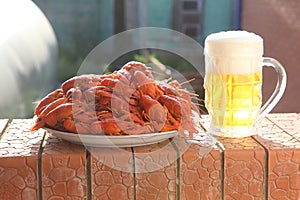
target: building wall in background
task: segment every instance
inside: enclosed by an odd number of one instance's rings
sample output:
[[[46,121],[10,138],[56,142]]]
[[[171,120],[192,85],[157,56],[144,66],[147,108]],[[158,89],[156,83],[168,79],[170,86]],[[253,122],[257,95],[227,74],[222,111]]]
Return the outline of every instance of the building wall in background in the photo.
[[[204,13],[203,32],[203,42],[207,35],[208,35],[215,32],[224,31],[231,29],[232,29],[233,26],[232,21],[233,15],[232,17],[233,11],[233,4],[232,6],[233,1],[231,0],[206,0],[205,3]]]
[[[300,1],[296,0],[285,1],[279,0],[275,0],[271,1],[267,0],[256,0],[248,1],[244,0],[242,3],[242,28],[256,33],[262,36],[264,40],[264,56],[274,58],[281,62],[285,68],[287,73],[287,87],[284,96],[273,110],[273,112],[300,112],[300,107],[298,101],[300,99],[300,95],[299,91],[300,85],[299,77],[300,73],[299,67],[300,37]],[[264,101],[269,97],[274,89],[277,79],[275,72],[270,69],[266,69],[264,74],[263,97]]]
[[[147,1],[147,26],[155,27],[159,27],[168,28],[172,29],[172,16],[173,4],[173,0],[150,0],[152,1]]]
[[[52,25],[58,39],[59,49],[59,62],[58,66],[59,76],[59,81],[63,81],[75,75],[80,65],[89,52],[97,45],[114,34],[114,13],[115,3],[119,0],[33,0],[38,5],[48,18]],[[160,27],[174,29],[173,25],[174,9],[174,4],[178,0],[124,0],[127,5],[135,3],[138,10],[134,13],[131,13],[131,17],[137,17],[138,20],[132,23],[130,27],[134,28],[142,26]],[[231,24],[232,0],[203,0],[204,10],[203,18],[201,21],[203,28],[202,38],[197,39],[202,45],[206,36],[211,33],[223,30],[227,30],[231,28]]]

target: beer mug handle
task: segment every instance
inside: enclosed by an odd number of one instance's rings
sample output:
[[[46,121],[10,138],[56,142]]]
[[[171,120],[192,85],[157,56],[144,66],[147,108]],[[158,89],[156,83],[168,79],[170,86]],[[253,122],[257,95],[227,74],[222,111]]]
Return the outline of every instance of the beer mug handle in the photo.
[[[277,82],[276,87],[273,93],[263,106],[261,108],[260,113],[257,119],[257,121],[258,121],[265,117],[275,106],[281,98],[285,90],[287,82],[287,78],[285,70],[283,66],[276,60],[272,58],[266,57],[264,57],[263,60],[263,66],[268,66],[273,67],[277,74]]]

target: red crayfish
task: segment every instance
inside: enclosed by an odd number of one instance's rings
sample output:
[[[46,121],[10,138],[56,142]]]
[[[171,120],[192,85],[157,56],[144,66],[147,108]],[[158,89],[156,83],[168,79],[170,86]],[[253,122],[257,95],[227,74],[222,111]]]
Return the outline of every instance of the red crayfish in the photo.
[[[169,82],[165,81],[155,81],[150,70],[142,63],[133,61],[126,64],[119,70],[107,75],[84,75],[76,76],[64,82],[60,88],[50,93],[41,100],[36,107],[35,111],[36,119],[31,129],[33,131],[43,127],[47,127],[58,130],[82,134],[130,135],[133,134],[141,134],[174,130],[178,130],[186,136],[186,130],[190,135],[197,132],[192,120],[192,111],[201,117],[197,107],[192,101],[190,93],[186,90],[181,88],[180,84],[176,81]]]

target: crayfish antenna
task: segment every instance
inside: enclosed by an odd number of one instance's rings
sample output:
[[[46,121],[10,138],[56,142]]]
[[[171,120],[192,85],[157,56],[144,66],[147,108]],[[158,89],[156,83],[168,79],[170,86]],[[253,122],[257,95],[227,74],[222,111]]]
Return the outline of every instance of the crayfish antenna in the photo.
[[[195,103],[195,105],[197,105],[201,107],[204,107],[204,104],[199,103]]]
[[[170,80],[171,82],[173,78],[172,77],[168,77],[170,78],[166,79],[166,83],[170,82]]]
[[[197,93],[193,93],[193,92],[186,90],[188,91],[190,96],[192,97],[190,98],[197,98],[199,95]]]
[[[192,79],[185,81],[181,83],[178,84],[181,86],[185,84],[189,83],[195,80],[195,78],[192,78]]]
[[[38,101],[33,101],[32,103],[33,105],[37,105],[40,101],[41,100],[36,100]]]
[[[204,99],[198,98],[199,96],[200,95],[196,94],[190,98],[197,100],[199,102],[204,102]]]
[[[207,114],[207,111],[206,111],[200,107],[199,108],[200,112],[204,114]],[[204,106],[203,105],[203,107],[204,107]]]

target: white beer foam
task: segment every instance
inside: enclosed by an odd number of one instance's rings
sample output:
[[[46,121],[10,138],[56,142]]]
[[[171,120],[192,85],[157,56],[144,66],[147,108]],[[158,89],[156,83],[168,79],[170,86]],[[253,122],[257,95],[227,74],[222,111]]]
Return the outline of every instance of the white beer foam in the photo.
[[[228,31],[226,32],[221,32],[212,34],[207,37],[205,41],[205,46],[204,51],[206,58],[206,68],[207,72],[219,73],[226,74],[244,74],[255,73],[261,71],[262,66],[263,44],[263,39],[259,36],[253,33],[245,31]]]

